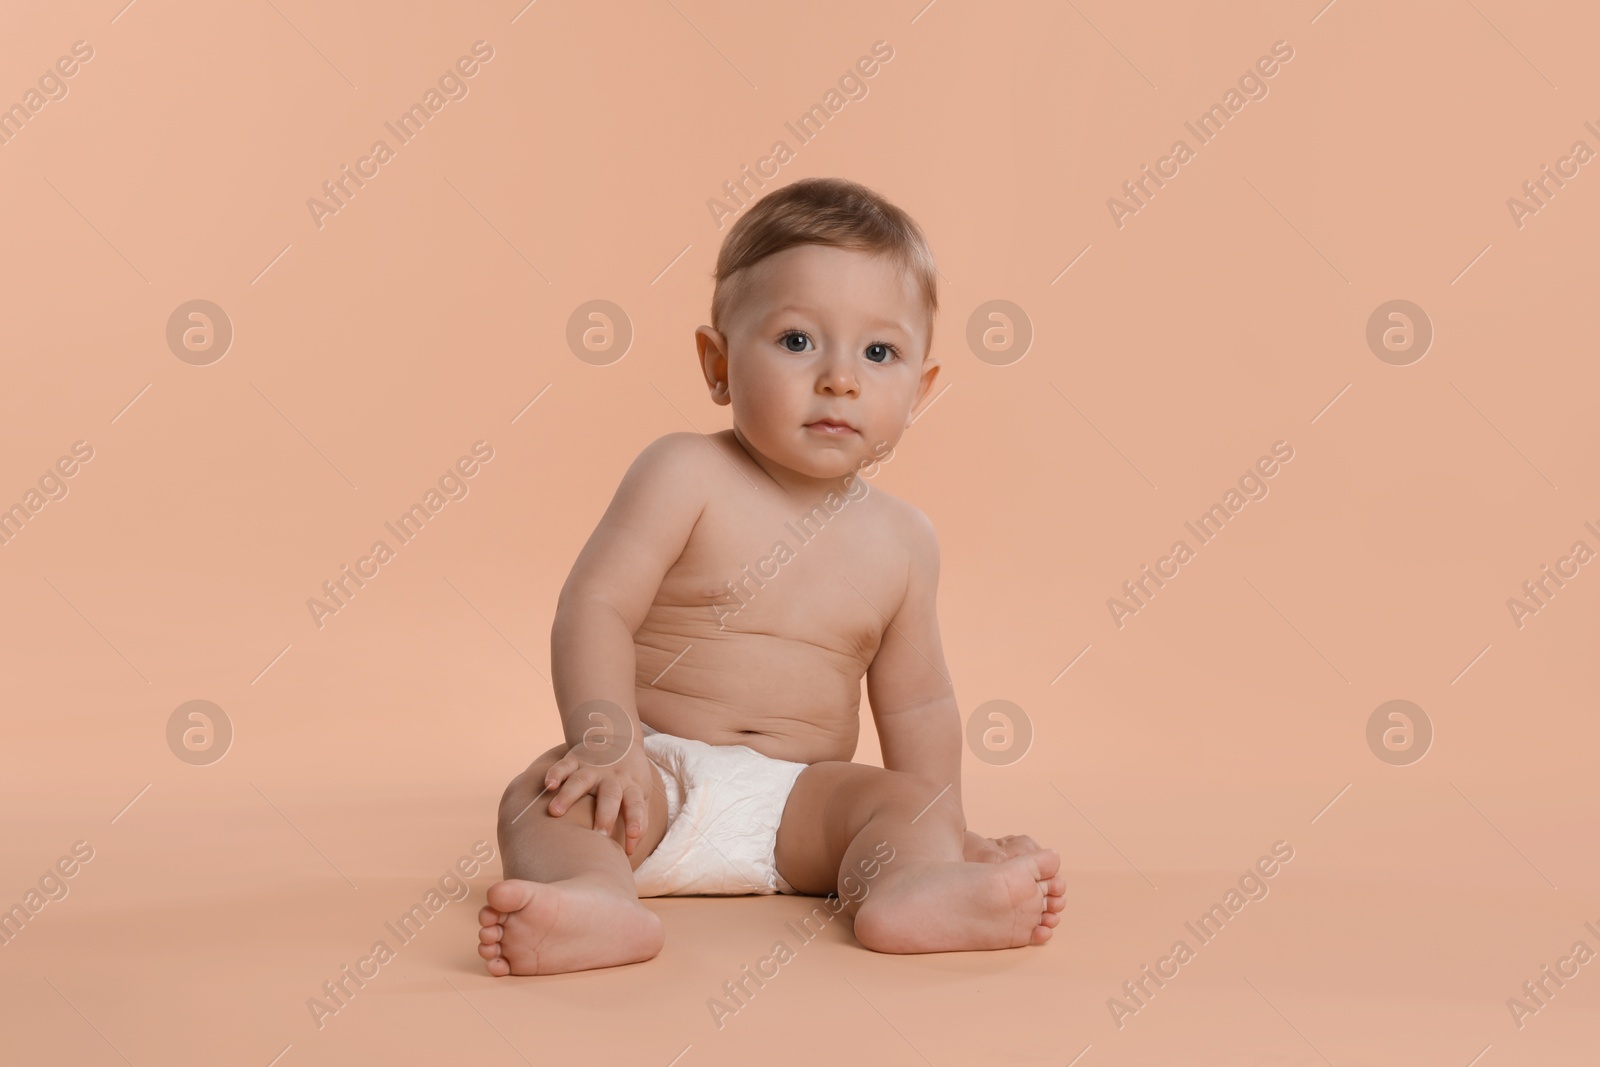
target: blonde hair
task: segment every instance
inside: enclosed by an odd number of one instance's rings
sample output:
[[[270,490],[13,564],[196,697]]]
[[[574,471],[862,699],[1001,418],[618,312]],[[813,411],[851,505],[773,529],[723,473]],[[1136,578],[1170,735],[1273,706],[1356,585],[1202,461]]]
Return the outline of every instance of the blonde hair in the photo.
[[[714,273],[715,285],[711,308],[712,327],[720,331],[732,307],[743,297],[749,269],[771,255],[801,244],[816,244],[886,255],[912,277],[921,291],[930,324],[937,310],[937,268],[923,232],[910,215],[868,187],[847,179],[818,177],[798,180],[766,195],[733,225],[721,246]]]

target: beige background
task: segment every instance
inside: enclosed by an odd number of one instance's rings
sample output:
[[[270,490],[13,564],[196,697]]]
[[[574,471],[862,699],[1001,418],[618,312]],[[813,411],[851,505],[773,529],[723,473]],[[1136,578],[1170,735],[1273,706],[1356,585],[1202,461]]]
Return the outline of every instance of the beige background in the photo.
[[[78,840],[95,855],[0,953],[7,1062],[276,1064],[516,1062],[1197,1065],[1578,1064],[1600,1044],[1600,963],[1590,963],[1519,1029],[1505,1002],[1600,924],[1594,651],[1600,577],[1589,564],[1519,630],[1505,602],[1600,523],[1592,320],[1600,181],[1589,164],[1519,229],[1505,202],[1600,123],[1594,13],[1582,3],[1175,3],[735,5],[708,2],[346,5],[113,0],[10,6],[0,45],[0,102],[18,101],[80,39],[95,53],[0,151],[6,219],[0,389],[0,504],[17,503],[77,440],[95,455],[0,553],[0,900],[13,904]],[[1066,919],[1047,948],[914,958],[873,955],[832,926],[719,1031],[705,1005],[808,909],[799,899],[659,900],[667,948],[650,964],[548,979],[489,980],[474,952],[475,913],[497,861],[319,1031],[305,1003],[492,829],[504,781],[558,737],[546,640],[557,589],[630,459],[659,434],[729,425],[698,384],[691,330],[706,319],[719,231],[706,202],[781,137],[796,153],[774,181],[838,174],[871,184],[922,221],[945,276],[935,347],[947,382],[877,482],[927,511],[943,540],[943,639],[964,711],[998,698],[1022,707],[1037,736],[1020,762],[966,761],[968,821],[987,833],[1026,832],[1062,850],[1071,881]],[[1120,630],[1105,604],[1280,439],[1295,449],[1270,486]],[[305,604],[479,439],[495,458],[321,630]],[[1279,839],[1296,858],[1120,1030],[1106,1004]],[[1280,39],[1295,57],[1120,230],[1105,204]],[[495,57],[320,230],[305,205],[479,39]],[[1436,731],[1425,759],[1395,767],[1367,747],[1367,718],[1393,698],[1416,702]],[[1424,359],[1394,367],[1366,346],[1368,316],[1394,298],[1416,302],[1436,330]],[[621,361],[595,367],[567,349],[567,317],[594,298],[621,305],[635,334]],[[194,698],[220,705],[236,733],[222,761],[193,767],[167,748],[167,719]],[[167,347],[167,319],[192,299],[215,301],[236,331],[221,361],[190,366]],[[986,364],[965,343],[968,317],[995,298],[1020,306],[1036,335],[1019,362]],[[895,54],[809,145],[785,130],[881,39]],[[856,758],[878,759],[869,725]]]

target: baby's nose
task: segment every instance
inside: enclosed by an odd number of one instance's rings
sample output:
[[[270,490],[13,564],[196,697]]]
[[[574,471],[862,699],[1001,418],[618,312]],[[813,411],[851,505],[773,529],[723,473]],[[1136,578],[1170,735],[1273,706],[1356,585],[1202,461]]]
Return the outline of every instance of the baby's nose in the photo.
[[[835,393],[856,391],[858,386],[853,367],[847,358],[834,357],[824,365],[819,383],[822,388]]]

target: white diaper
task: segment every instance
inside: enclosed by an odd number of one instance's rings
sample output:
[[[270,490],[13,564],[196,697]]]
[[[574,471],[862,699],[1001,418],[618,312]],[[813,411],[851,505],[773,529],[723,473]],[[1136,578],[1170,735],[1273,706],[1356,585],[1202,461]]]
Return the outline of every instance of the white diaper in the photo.
[[[638,896],[772,894],[797,892],[777,872],[774,855],[777,833],[788,796],[806,764],[770,758],[744,745],[715,745],[667,734],[642,723],[644,752],[659,772],[667,800],[667,831],[657,847],[634,872]]]

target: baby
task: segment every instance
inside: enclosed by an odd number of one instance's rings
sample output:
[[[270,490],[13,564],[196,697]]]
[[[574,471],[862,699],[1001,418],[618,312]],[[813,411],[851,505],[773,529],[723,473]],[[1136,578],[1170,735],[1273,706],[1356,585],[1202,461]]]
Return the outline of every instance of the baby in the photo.
[[[506,788],[498,815],[505,879],[490,887],[481,917],[479,952],[492,975],[557,973],[647,961],[663,948],[663,923],[640,897],[787,893],[830,897],[865,948],[898,954],[1044,945],[1061,919],[1065,886],[1059,855],[1024,836],[989,840],[967,830],[960,797],[962,723],[942,652],[935,607],[940,548],[923,512],[867,484],[929,395],[940,365],[929,355],[938,276],[920,227],[902,210],[850,180],[804,179],[769,193],[731,228],[718,255],[710,324],[695,331],[699,360],[712,402],[733,407],[731,431],[669,434],[648,445],[632,464],[561,589],[551,634],[553,686],[567,741],[540,756]],[[863,674],[885,767],[854,764]]]

